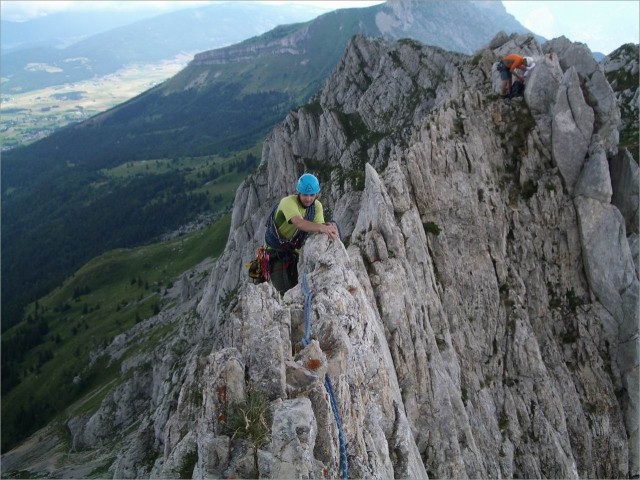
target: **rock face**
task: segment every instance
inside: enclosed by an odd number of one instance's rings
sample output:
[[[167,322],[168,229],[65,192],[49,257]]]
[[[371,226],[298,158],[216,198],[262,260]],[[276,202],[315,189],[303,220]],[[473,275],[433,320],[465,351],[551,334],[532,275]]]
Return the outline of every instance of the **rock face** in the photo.
[[[617,127],[620,117],[614,95],[599,66],[587,60],[582,46],[558,38],[543,50],[531,36],[501,36],[472,58],[405,40],[393,44],[355,36],[329,80],[310,104],[290,114],[266,139],[260,168],[237,189],[229,238],[193,313],[182,314],[180,330],[157,350],[139,354],[126,361],[127,378],[107,396],[94,414],[70,420],[76,454],[109,447],[114,455],[108,472],[116,478],[236,477],[317,478],[347,476],[358,478],[542,478],[622,477],[638,475],[638,269],[629,242],[637,246],[637,231],[628,238],[624,212],[611,200],[621,195],[630,212],[638,209],[631,188],[633,171],[621,169],[612,183],[609,164],[627,153],[617,151]],[[281,296],[268,284],[249,284],[244,265],[263,241],[266,218],[276,200],[293,189],[298,176],[308,170],[321,177],[321,199],[328,214],[341,225],[344,242],[332,242],[320,234],[308,238],[298,264],[302,283]],[[513,50],[534,56],[537,65],[523,97],[507,103],[497,98],[496,59]]]
[[[618,105],[620,109],[622,122],[620,127],[621,137],[621,142],[628,144],[638,164],[639,155],[638,148],[638,138],[640,99],[638,92],[639,80],[639,45],[625,44],[607,56],[600,62],[607,78],[615,94]]]

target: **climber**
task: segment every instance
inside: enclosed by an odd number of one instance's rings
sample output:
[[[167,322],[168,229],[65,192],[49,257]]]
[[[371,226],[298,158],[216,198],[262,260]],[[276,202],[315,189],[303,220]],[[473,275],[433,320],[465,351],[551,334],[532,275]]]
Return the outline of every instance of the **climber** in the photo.
[[[502,59],[497,65],[497,69],[500,73],[501,83],[501,98],[510,98],[512,83],[512,75],[515,75],[518,80],[523,83],[525,81],[520,70],[522,67],[527,68],[528,64],[527,59],[531,57],[525,57],[515,54],[511,54],[502,58]]]
[[[528,80],[534,67],[535,67],[535,63],[532,57],[524,57],[525,61],[521,67],[517,69],[518,74],[521,76],[522,80],[517,80],[512,83],[510,90],[509,98],[519,97],[524,95],[525,88],[525,84]]]
[[[298,283],[297,261],[300,249],[304,241],[309,233],[323,233],[328,235],[332,241],[341,238],[336,222],[325,222],[322,204],[317,199],[320,189],[319,181],[314,175],[306,173],[299,178],[297,185],[297,193],[283,198],[272,212],[268,219],[265,239],[270,261],[270,276],[273,286],[282,294]]]

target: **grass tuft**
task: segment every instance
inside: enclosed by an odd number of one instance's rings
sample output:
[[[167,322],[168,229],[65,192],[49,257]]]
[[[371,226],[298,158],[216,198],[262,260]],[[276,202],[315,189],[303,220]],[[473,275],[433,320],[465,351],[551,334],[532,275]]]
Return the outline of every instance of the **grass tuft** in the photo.
[[[249,387],[246,401],[241,404],[230,405],[226,416],[225,431],[233,439],[241,438],[247,440],[256,450],[268,442],[269,438],[270,428],[267,421],[267,414],[269,406],[267,399],[261,394]]]

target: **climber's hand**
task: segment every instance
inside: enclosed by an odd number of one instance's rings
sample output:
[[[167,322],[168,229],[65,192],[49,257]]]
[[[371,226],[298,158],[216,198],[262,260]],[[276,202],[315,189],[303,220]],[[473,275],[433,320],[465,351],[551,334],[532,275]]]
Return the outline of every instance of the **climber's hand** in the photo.
[[[331,240],[338,240],[339,238],[339,232],[336,225],[333,223],[325,223],[324,226],[323,233],[327,234]]]

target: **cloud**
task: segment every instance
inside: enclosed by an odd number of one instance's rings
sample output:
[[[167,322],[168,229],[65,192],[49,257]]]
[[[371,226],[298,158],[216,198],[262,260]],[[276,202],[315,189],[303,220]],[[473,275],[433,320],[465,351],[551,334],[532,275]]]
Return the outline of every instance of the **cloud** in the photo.
[[[545,6],[534,8],[534,9],[527,13],[527,15],[521,23],[530,30],[548,39],[558,36],[555,29],[555,20],[551,11]]]

